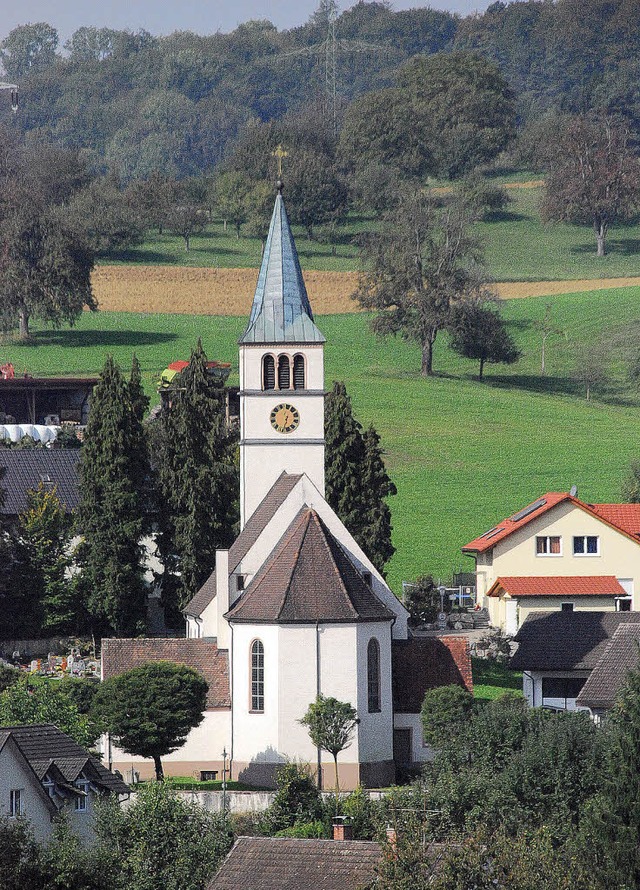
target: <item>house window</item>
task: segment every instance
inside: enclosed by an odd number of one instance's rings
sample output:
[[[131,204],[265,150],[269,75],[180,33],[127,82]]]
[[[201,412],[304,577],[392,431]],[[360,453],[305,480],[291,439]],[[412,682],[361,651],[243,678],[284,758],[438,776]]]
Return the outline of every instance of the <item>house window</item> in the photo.
[[[586,678],[582,678],[542,677],[542,687],[543,705],[545,699],[564,700],[565,706],[567,699],[576,699],[586,681]]]
[[[370,586],[371,586],[372,580],[372,574],[369,572],[364,572],[363,574],[363,578],[366,584]]]
[[[592,556],[599,555],[599,537],[597,536],[583,535],[585,536],[573,536],[573,554],[576,556]]]
[[[573,612],[574,610],[574,603],[572,602],[562,602],[561,605],[561,611],[564,612]]]
[[[245,579],[244,575],[237,575],[236,578],[236,590],[239,591],[243,591],[245,588]]]
[[[10,817],[17,817],[24,814],[23,789],[10,789],[10,804],[9,813]]]
[[[377,639],[373,638],[368,642],[367,657],[368,700],[368,709],[369,713],[376,713],[381,711],[380,678],[380,648]]]
[[[561,536],[536,536],[536,556],[561,556]]]
[[[299,354],[294,356],[293,365],[293,381],[294,389],[305,389],[305,361],[302,355]]]
[[[260,640],[254,640],[251,646],[251,712],[264,712],[264,646]]]
[[[278,360],[278,388],[281,390],[290,388],[290,366],[289,357],[285,355],[281,355]]]
[[[75,787],[79,789],[83,793],[75,798],[74,805],[74,810],[77,812],[87,812],[87,803],[90,784],[88,780],[80,779],[74,783]]]
[[[263,358],[263,390],[271,390],[275,389],[275,361],[273,355],[265,355]]]
[[[631,611],[632,599],[631,597],[625,598],[620,597],[616,599],[616,611],[622,612],[623,611]]]

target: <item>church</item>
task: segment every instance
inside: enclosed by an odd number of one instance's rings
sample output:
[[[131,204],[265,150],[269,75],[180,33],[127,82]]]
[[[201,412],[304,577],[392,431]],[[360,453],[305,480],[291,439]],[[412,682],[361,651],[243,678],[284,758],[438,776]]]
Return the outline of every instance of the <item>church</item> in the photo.
[[[324,338],[314,321],[280,187],[277,195],[248,324],[239,342],[241,532],[229,550],[217,550],[215,570],[185,609],[185,639],[103,639],[102,669],[103,679],[150,660],[169,659],[198,669],[210,683],[205,720],[191,732],[184,746],[162,760],[167,775],[219,776],[262,786],[271,785],[278,765],[291,759],[310,764],[321,786],[332,787],[333,761],[328,753],[315,748],[300,721],[318,694],[352,703],[359,717],[351,744],[339,755],[340,782],[343,788],[387,786],[396,780],[397,771],[418,765],[429,756],[422,739],[419,712],[426,689],[453,682],[472,688],[470,661],[465,637],[412,636],[406,610],[324,498]],[[144,777],[153,774],[153,764],[107,745],[108,764],[128,775],[133,767]]]

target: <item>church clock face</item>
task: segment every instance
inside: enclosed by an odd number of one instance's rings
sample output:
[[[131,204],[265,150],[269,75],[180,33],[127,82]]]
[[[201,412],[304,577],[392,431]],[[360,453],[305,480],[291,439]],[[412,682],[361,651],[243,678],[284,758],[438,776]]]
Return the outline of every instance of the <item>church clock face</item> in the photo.
[[[293,431],[298,427],[300,420],[299,412],[293,405],[286,403],[282,403],[275,406],[270,414],[270,421],[272,426],[277,432],[284,433],[288,433]]]

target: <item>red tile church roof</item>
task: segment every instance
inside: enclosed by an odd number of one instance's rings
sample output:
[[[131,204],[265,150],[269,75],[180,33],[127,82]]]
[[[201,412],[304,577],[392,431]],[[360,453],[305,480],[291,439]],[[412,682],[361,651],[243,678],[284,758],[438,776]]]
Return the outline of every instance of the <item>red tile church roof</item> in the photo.
[[[473,692],[472,668],[468,642],[465,636],[430,636],[428,637],[413,637],[406,641],[393,641],[392,650],[392,674],[394,711],[401,713],[420,713],[422,704],[426,691],[439,686],[455,684],[465,687],[468,691]]]

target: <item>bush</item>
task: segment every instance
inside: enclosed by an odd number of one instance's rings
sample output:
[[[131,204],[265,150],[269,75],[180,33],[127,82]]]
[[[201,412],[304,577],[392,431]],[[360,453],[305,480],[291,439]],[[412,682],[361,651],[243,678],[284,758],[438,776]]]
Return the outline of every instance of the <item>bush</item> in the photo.
[[[276,833],[300,823],[311,823],[322,818],[322,805],[320,795],[308,766],[294,762],[284,764],[278,769],[276,775],[277,791],[273,802],[264,815],[264,823],[269,833]]]
[[[329,837],[325,823],[319,819],[312,822],[299,822],[288,828],[276,832],[275,837],[287,837],[308,839],[313,838],[325,838]]]
[[[427,743],[436,748],[440,747],[442,740],[457,735],[462,725],[470,719],[474,706],[474,699],[472,694],[462,687],[457,685],[448,685],[429,690],[425,695],[421,712],[424,739]]]

